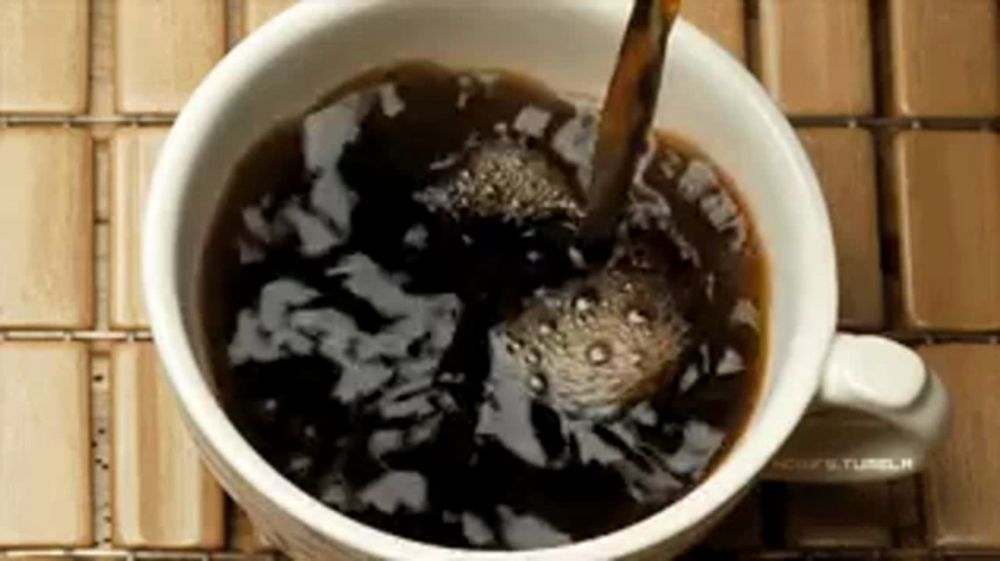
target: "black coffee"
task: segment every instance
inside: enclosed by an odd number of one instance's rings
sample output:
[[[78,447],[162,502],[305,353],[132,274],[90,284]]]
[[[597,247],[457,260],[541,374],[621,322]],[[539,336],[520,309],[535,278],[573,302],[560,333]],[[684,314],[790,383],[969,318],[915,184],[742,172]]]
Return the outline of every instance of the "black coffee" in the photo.
[[[341,89],[300,119],[277,128],[251,150],[233,176],[202,265],[205,328],[222,397],[231,418],[261,455],[306,492],[356,520],[401,536],[447,546],[523,550],[590,538],[631,524],[678,500],[703,479],[741,429],[755,398],[763,344],[764,266],[755,232],[726,180],[708,161],[663,136],[649,142],[612,254],[599,263],[585,257],[577,241],[596,125],[593,106],[572,103],[531,80],[501,72],[456,72],[427,63],[410,63],[368,74]]]

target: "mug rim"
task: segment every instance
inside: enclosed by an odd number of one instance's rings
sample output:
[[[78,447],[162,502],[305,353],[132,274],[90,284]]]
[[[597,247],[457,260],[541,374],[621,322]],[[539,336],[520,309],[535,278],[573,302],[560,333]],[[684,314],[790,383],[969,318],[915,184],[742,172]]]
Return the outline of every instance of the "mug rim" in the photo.
[[[143,283],[150,324],[168,379],[178,397],[185,419],[199,443],[266,499],[269,508],[277,508],[299,524],[326,538],[367,554],[396,559],[459,558],[474,561],[508,561],[513,553],[519,559],[538,561],[612,558],[633,554],[692,531],[741,492],[760,473],[800,421],[817,390],[823,361],[834,333],[837,297],[832,235],[826,209],[813,169],[791,126],[756,80],[731,56],[686,21],[677,22],[677,39],[732,76],[780,141],[793,166],[788,170],[804,209],[795,229],[809,241],[808,258],[814,265],[799,301],[809,300],[809,311],[795,310],[808,329],[791,334],[795,340],[781,369],[796,368],[797,383],[766,427],[747,427],[741,440],[751,431],[770,430],[770,439],[742,451],[739,465],[733,462],[735,450],[730,452],[712,474],[679,500],[644,519],[604,535],[562,546],[522,551],[484,551],[440,546],[396,536],[355,520],[323,504],[287,480],[254,450],[226,415],[196,361],[193,343],[181,313],[176,247],[184,222],[184,197],[191,188],[189,173],[201,142],[227,102],[267,59],[267,53],[279,51],[305,32],[371,7],[397,5],[401,0],[366,0],[358,2],[305,2],[292,6],[235,47],[197,88],[177,118],[163,146],[151,182],[143,230]],[[564,9],[619,11],[622,7],[601,1],[604,7],[585,6],[578,0],[548,0]],[[516,7],[518,1],[506,0],[504,6]],[[764,376],[773,377],[770,367]]]

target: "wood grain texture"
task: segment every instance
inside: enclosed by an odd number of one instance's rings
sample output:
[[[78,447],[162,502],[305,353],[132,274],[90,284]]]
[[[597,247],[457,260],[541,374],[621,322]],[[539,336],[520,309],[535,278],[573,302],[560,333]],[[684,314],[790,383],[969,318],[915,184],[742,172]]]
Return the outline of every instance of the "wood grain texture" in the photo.
[[[88,354],[85,345],[73,343],[22,343],[0,342],[0,547],[63,546],[86,546],[92,539],[90,460]]]
[[[139,328],[149,325],[143,299],[141,272],[141,230],[149,183],[160,148],[168,132],[167,128],[130,128],[117,130],[111,145],[112,155],[111,208],[110,313],[112,326],[120,328]]]
[[[760,36],[755,65],[762,81],[778,103],[786,112],[797,115],[870,115],[874,108],[872,51],[872,37],[869,13],[869,0],[760,0],[759,12]]]
[[[894,138],[892,161],[893,177],[891,182],[900,246],[900,269],[904,322],[911,327],[959,330],[991,329],[1000,327],[1000,135],[984,132],[968,132],[906,131]]]
[[[243,17],[243,34],[247,35],[262,25],[267,21],[296,2],[298,0],[244,0]]]
[[[1000,547],[1000,473],[1000,441],[995,436],[1000,423],[1000,374],[1000,346],[949,344],[920,348],[919,353],[942,378],[954,404],[949,432],[943,439],[924,476],[924,504],[929,544],[944,547]]]
[[[875,153],[872,134],[866,130],[839,128],[809,128],[798,130],[799,135],[817,173],[830,211],[836,246],[839,283],[841,325],[852,328],[876,329],[882,326],[884,317],[881,261],[879,243]]]
[[[995,116],[1000,114],[1000,33],[998,18],[1000,4],[995,0],[889,0],[889,21],[891,93],[890,108],[896,114],[911,116]]]
[[[746,58],[745,9],[744,0],[697,0],[685,2],[682,6],[682,16],[711,37],[725,48],[739,60],[745,62]]]
[[[172,113],[178,111],[196,86],[225,52],[225,0],[118,0],[116,4],[115,34],[116,38],[116,94],[118,109],[126,113]]]
[[[3,198],[0,202],[0,262],[3,272],[0,276],[0,327],[82,328],[90,326],[93,320],[92,207],[90,140],[85,132],[71,129],[0,128],[0,186]]]
[[[43,113],[79,113],[85,111],[87,103],[88,43],[88,0],[1,0],[0,5],[0,112]]]
[[[114,542],[120,546],[176,548],[216,548],[222,546],[224,537],[224,497],[218,485],[201,463],[196,447],[186,432],[174,398],[161,371],[155,348],[152,344],[121,344],[113,347],[111,356],[112,378],[113,482]]]
[[[787,518],[785,526],[786,541],[793,547],[814,548],[891,547],[893,537],[893,526],[890,496],[887,483],[858,485],[789,485]]]

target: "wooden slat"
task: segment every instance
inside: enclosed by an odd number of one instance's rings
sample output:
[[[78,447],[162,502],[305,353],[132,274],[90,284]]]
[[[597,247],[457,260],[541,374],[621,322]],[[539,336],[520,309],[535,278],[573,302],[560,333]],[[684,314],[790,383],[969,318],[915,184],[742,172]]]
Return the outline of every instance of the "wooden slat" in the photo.
[[[2,0],[0,4],[0,112],[53,113],[82,113],[87,106],[88,20],[87,0],[40,1],[36,0]]]
[[[798,115],[867,115],[873,112],[872,36],[869,14],[869,0],[761,0],[759,10],[760,32],[757,66],[763,83],[786,112]]]
[[[245,4],[244,9],[243,31],[244,35],[248,34],[262,25],[270,19],[296,2],[298,0],[244,0]]]
[[[924,528],[922,512],[920,475],[894,481],[889,483],[895,530],[895,540],[898,547],[910,548],[921,547],[924,543]]]
[[[170,113],[178,111],[195,87],[225,52],[225,23],[224,0],[118,0],[116,4],[116,73],[118,110],[128,113]]]
[[[231,549],[243,553],[259,553],[274,550],[263,535],[255,526],[246,511],[237,506],[234,510],[234,514],[229,523],[229,545]]]
[[[3,198],[0,204],[0,326],[65,328],[89,326],[93,322],[92,209],[90,142],[85,132],[71,129],[0,128],[0,192]]]
[[[950,394],[953,405],[951,425],[924,477],[925,516],[927,523],[929,544],[945,547],[1000,547],[1000,441],[995,437],[1000,419],[1000,346],[950,344],[923,348],[918,351],[942,378]]]
[[[1000,135],[983,132],[908,132],[900,133],[894,140],[892,189],[901,251],[900,267],[901,271],[904,321],[912,327],[964,330],[1000,328]]]
[[[998,12],[1000,4],[995,0],[889,0],[889,18],[891,94],[890,107],[897,114],[915,116],[995,116],[1000,114],[1000,39],[998,35]]]
[[[112,349],[112,413],[113,447],[112,453],[114,542],[119,545],[135,547],[208,548],[221,547],[224,539],[223,518],[224,497],[218,485],[203,466],[195,446],[184,427],[173,396],[161,371],[155,348],[150,344],[119,344]]]
[[[143,300],[141,273],[141,229],[148,187],[159,150],[169,129],[161,128],[129,128],[116,131],[112,144],[111,223],[111,250],[110,301],[112,326],[123,328],[139,328],[147,325],[148,321]]]
[[[110,117],[116,114],[115,99],[115,0],[90,0],[90,38],[89,43],[91,48],[89,66],[89,114],[95,117]],[[96,139],[106,139],[110,127],[98,127],[91,128]]]
[[[744,550],[761,548],[763,544],[763,533],[760,503],[761,498],[759,492],[755,489],[750,492],[712,531],[710,535],[704,540],[704,545],[721,550]]]
[[[40,554],[36,551],[11,552],[4,559],[4,561],[122,561],[123,556],[114,552],[108,552],[105,554],[98,554],[91,552],[84,556],[71,556],[64,554]],[[172,555],[169,561],[188,561],[181,559],[175,559]],[[142,556],[146,559],[151,559],[147,556]],[[193,561],[201,561],[199,560],[190,560]]]
[[[859,485],[793,485],[789,487],[789,495],[786,525],[786,541],[793,547],[815,548],[888,547],[892,545],[893,526],[889,488],[883,483]]]
[[[744,0],[697,0],[685,2],[682,6],[682,16],[707,34],[724,47],[740,61],[746,61],[745,10]]]
[[[872,135],[866,130],[838,128],[834,129],[810,128],[799,130],[799,135],[817,171],[830,212],[835,237],[838,265],[840,301],[840,322],[844,327],[873,329],[881,327],[883,320],[882,274],[880,260],[874,144]]]
[[[86,546],[92,539],[91,507],[88,354],[84,345],[72,343],[22,343],[0,342],[0,547],[61,546]]]

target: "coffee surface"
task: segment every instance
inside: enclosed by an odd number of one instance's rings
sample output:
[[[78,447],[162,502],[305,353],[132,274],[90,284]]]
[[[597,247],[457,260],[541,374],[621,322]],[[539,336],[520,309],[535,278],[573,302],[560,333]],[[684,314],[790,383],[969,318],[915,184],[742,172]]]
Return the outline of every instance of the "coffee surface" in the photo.
[[[488,549],[522,549],[557,545],[597,536],[631,524],[678,500],[699,483],[738,435],[756,397],[765,333],[764,265],[755,232],[734,191],[711,162],[665,137],[649,139],[611,255],[596,263],[577,247],[597,123],[593,105],[571,102],[532,80],[502,72],[458,72],[427,63],[408,63],[364,75],[331,95],[300,119],[283,124],[254,146],[234,173],[204,256],[201,284],[208,351],[228,415],[261,455],[301,488],[347,516],[394,534],[440,545]]]

